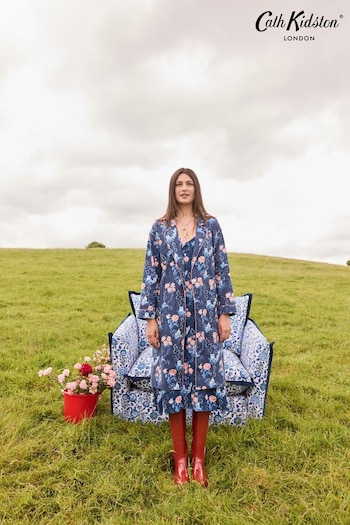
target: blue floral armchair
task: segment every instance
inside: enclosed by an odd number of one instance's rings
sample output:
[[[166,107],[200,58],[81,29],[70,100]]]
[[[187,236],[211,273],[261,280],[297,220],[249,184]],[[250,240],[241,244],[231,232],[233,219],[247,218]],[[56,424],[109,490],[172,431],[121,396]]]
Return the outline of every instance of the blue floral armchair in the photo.
[[[236,315],[230,317],[231,333],[223,348],[228,406],[225,412],[215,411],[211,414],[211,424],[223,423],[240,426],[244,424],[248,418],[262,418],[264,414],[273,352],[273,343],[269,343],[259,328],[249,316],[252,297],[251,293],[236,298]],[[113,367],[117,374],[117,382],[111,393],[111,408],[114,415],[126,420],[160,423],[168,418],[165,414],[160,414],[157,410],[152,389],[150,385],[150,375],[153,349],[148,343],[146,337],[146,321],[137,318],[140,295],[135,292],[129,292],[132,313],[125,318],[113,333],[108,334]]]

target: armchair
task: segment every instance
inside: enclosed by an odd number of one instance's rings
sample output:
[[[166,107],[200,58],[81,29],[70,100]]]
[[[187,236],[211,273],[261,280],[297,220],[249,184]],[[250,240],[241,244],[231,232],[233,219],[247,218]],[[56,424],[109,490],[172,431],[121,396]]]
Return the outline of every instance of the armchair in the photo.
[[[241,426],[250,418],[262,418],[264,414],[273,354],[273,343],[269,343],[259,328],[249,316],[252,297],[251,293],[236,298],[237,314],[230,317],[231,333],[229,338],[223,345],[228,410],[223,412],[218,410],[211,413],[210,420],[211,424],[227,424]],[[109,342],[113,367],[117,375],[117,380],[111,394],[111,406],[112,414],[126,420],[159,423],[168,419],[167,415],[159,413],[154,402],[154,396],[150,383],[150,374],[153,348],[148,345],[145,332],[146,321],[136,318],[140,295],[135,292],[129,292],[132,311],[120,324],[114,332],[109,333]]]

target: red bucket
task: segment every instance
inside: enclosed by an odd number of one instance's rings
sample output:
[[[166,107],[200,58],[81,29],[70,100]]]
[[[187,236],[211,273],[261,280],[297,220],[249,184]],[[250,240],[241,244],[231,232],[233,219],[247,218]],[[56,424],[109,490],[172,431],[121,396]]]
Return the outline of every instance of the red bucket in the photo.
[[[64,398],[64,416],[66,420],[72,423],[77,423],[85,418],[92,418],[95,416],[100,393],[92,394],[68,394],[67,392],[63,392]]]

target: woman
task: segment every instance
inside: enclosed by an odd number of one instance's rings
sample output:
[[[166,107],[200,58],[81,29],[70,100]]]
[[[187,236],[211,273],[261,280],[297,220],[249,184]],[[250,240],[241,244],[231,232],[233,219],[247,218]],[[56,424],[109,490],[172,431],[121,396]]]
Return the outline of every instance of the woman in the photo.
[[[186,407],[193,410],[192,431],[192,479],[206,487],[208,482],[204,466],[206,441],[210,412],[218,408],[224,409],[226,405],[222,343],[230,334],[230,315],[235,313],[234,296],[230,276],[227,256],[222,233],[217,220],[206,212],[202,200],[200,184],[193,170],[186,168],[179,168],[170,179],[168,205],[165,215],[154,223],[150,232],[146,252],[139,317],[147,320],[147,340],[154,347],[151,383],[155,390],[160,408],[168,414],[173,447],[175,470],[174,483],[181,484],[189,482],[186,434]]]

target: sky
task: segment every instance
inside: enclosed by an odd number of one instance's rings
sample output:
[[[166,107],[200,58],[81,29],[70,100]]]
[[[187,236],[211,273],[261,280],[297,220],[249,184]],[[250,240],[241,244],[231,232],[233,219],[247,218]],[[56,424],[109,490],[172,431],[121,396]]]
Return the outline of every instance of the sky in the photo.
[[[206,209],[220,220],[228,251],[308,260],[343,265],[350,259],[350,73],[348,62],[350,43],[350,6],[347,0],[102,0],[0,0],[0,248],[84,248],[94,240],[113,248],[145,248],[152,222],[164,213],[167,203],[169,178],[179,167],[191,167],[199,177]],[[306,27],[317,20],[322,26]]]

